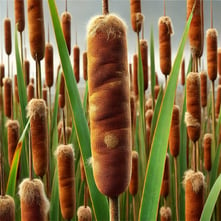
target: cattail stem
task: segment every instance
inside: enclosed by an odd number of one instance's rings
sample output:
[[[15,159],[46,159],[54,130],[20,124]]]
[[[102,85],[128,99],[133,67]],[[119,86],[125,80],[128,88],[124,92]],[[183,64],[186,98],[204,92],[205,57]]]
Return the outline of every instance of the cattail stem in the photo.
[[[66,129],[65,116],[65,112],[63,107],[62,109],[63,123],[63,141],[66,146],[67,142],[66,133]]]
[[[23,68],[24,66],[24,64],[23,59],[24,61],[23,54],[23,39],[22,32],[20,32],[20,44],[21,50],[20,48],[21,52],[21,61]]]
[[[192,166],[194,171],[197,172],[197,156],[196,151],[197,147],[196,146],[196,142],[193,142],[192,156],[192,160],[193,166]]]
[[[136,210],[136,206],[135,197],[134,195],[132,199],[133,203],[133,220],[136,221],[137,219]]]
[[[84,203],[85,209],[88,205],[88,186],[86,181],[85,180],[84,191]]]
[[[31,133],[29,133],[29,179],[32,180],[33,179],[32,164],[32,155],[31,140]]]
[[[167,75],[165,75],[165,90],[167,86]]]
[[[213,7],[212,0],[210,0],[210,14],[211,24],[211,28],[213,28]]]
[[[178,170],[177,165],[177,159],[178,158],[174,157],[174,167],[175,171],[174,169],[175,175],[175,187],[176,201],[176,219],[179,220],[179,209],[178,194],[178,179],[177,168]]]
[[[3,157],[3,153],[2,142],[0,145],[1,145],[0,148],[1,148],[0,157],[0,173],[1,187],[1,196],[4,196],[5,195],[4,184],[4,170]]]
[[[109,201],[110,217],[110,221],[119,221],[120,219],[119,204],[119,200],[118,195],[117,197],[113,197],[111,198],[110,196]]]
[[[216,128],[215,130],[216,126],[215,111],[215,84],[213,80],[212,83],[212,125],[213,141],[215,145],[213,146],[216,147]],[[214,154],[215,149],[212,151]],[[211,155],[213,156],[216,154]]]
[[[165,0],[164,1],[164,16],[166,16],[166,5]]]
[[[129,220],[129,191],[126,191],[126,211],[125,214],[126,212],[125,218],[126,216],[126,220]]]
[[[37,73],[38,77],[37,80],[38,78],[37,85],[38,83],[38,87],[39,93],[38,91],[39,95],[39,98],[43,97],[41,95],[42,91],[41,80],[41,69],[40,60],[38,60],[37,65]]]
[[[102,11],[103,15],[109,14],[108,0],[103,0],[102,3],[103,3],[102,6]]]
[[[8,57],[8,77],[10,77],[10,55],[6,56]]]

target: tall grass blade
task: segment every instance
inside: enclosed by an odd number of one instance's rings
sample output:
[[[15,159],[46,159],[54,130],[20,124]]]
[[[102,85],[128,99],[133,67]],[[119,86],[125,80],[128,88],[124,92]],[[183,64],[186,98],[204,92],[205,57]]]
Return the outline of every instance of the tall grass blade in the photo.
[[[203,209],[201,216],[200,221],[206,221],[211,220],[211,219],[215,205],[216,203],[221,190],[221,173],[218,178],[216,180],[209,194]]]
[[[63,35],[59,18],[56,6],[54,0],[48,0],[53,25],[56,38],[57,44],[62,66],[64,73],[66,84],[71,105],[75,128],[76,129],[77,137],[85,168],[86,176],[88,184],[90,195],[95,216],[96,220],[108,220],[108,204],[106,199],[98,190],[95,184],[91,166],[87,163],[89,158],[91,157],[90,140],[89,130],[85,116],[82,106],[79,93],[71,64],[66,45]]]
[[[27,130],[28,132],[30,120],[29,119],[26,125],[18,142],[14,155],[10,171],[8,180],[6,192],[13,197],[15,196],[16,186],[16,181],[19,164],[21,153],[24,143],[23,143],[26,136]]]
[[[158,206],[160,194],[160,191],[163,175],[165,159],[167,151],[168,141],[169,134],[173,107],[175,96],[178,77],[181,62],[190,24],[192,17],[192,12],[187,22],[183,35],[179,49],[172,69],[170,75],[162,102],[160,111],[153,139],[149,162],[147,167],[145,180],[139,216],[139,220],[156,220],[157,218]]]

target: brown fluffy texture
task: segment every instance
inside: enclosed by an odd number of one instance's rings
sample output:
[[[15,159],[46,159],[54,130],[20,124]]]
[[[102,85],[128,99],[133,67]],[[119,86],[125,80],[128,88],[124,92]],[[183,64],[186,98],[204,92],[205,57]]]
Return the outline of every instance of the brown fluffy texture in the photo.
[[[53,48],[52,44],[48,43],[47,43],[45,47],[45,82],[47,86],[47,87],[51,87],[53,86],[54,76],[53,78],[54,72],[54,63],[53,52]]]
[[[208,133],[204,135],[203,139],[203,143],[204,157],[204,168],[208,171],[210,171],[212,166],[211,159],[211,152],[212,138],[212,134]]]
[[[187,19],[188,19],[195,4],[195,7],[193,11],[193,17],[191,22],[190,27],[188,34],[190,46],[192,53],[193,56],[200,57],[200,56],[202,53],[203,35],[202,36],[203,29],[203,25],[202,27],[203,21],[201,15],[201,9],[200,0],[187,0]],[[194,3],[196,2],[196,4]]]
[[[43,1],[41,0],[35,1],[37,0],[28,0],[27,3],[28,14],[27,12],[28,20],[29,41],[32,58],[35,60],[37,59],[39,61],[43,59],[44,58],[45,48],[45,37],[44,22],[43,5]]]
[[[196,221],[199,220],[202,212],[204,201],[203,195],[204,191],[205,182],[204,181],[204,176],[201,171],[195,172],[192,170],[187,170],[184,175],[184,179],[183,183],[185,188],[185,214],[186,220]]]
[[[11,166],[15,150],[17,146],[19,139],[19,122],[16,120],[8,120],[6,124],[7,130],[8,147],[8,161],[10,166]]]
[[[198,140],[200,135],[201,115],[200,93],[200,80],[199,73],[194,72],[190,72],[187,77],[186,82],[186,100],[187,112],[185,118],[185,119],[187,126],[188,135],[190,139],[194,142]],[[193,133],[192,129],[194,129]]]
[[[177,157],[179,153],[180,147],[180,120],[179,118],[180,110],[178,105],[174,105],[173,109],[171,125],[170,129],[169,138],[169,146],[170,152],[173,157]]]
[[[206,34],[207,44],[207,69],[209,78],[211,81],[215,81],[217,77],[217,35],[218,37],[217,30],[215,29],[208,29]]]
[[[158,26],[159,30],[159,48],[160,64],[161,72],[165,75],[169,75],[169,74],[171,70],[171,35],[173,32],[172,24],[171,19],[167,16],[163,16],[159,18]]]
[[[47,156],[48,154],[48,134],[47,123],[46,106],[45,101],[42,99],[36,99],[34,98],[28,103],[27,110],[28,117],[30,117],[30,128],[32,145],[33,165],[35,173],[39,176],[43,176],[45,173],[47,168],[48,160]]]
[[[171,221],[172,217],[172,213],[170,207],[168,207],[162,206],[160,209],[160,217],[161,221]]]
[[[83,77],[86,82],[87,80],[87,53],[85,50],[83,53]]]
[[[130,12],[131,22],[132,28],[134,32],[140,32],[141,30],[142,25],[143,21],[143,17],[141,13],[141,1],[139,0],[130,0]]]
[[[90,207],[80,206],[77,211],[77,213],[78,221],[92,221],[92,215]]]
[[[30,63],[26,58],[24,61],[24,74],[25,76],[24,77],[26,85],[29,85],[30,79]]]
[[[80,79],[80,67],[79,69],[80,65],[80,49],[78,45],[75,45],[73,49],[73,68],[75,76],[76,82],[78,83]]]
[[[19,32],[23,32],[25,27],[25,20],[24,5],[24,0],[15,0],[14,3],[15,20],[15,24],[17,24],[17,28]]]
[[[4,89],[4,111],[5,115],[9,118],[11,118],[12,108],[12,80],[9,78],[5,78],[3,79]]]
[[[59,191],[59,198],[61,209],[61,211],[63,218],[69,220],[73,218],[75,210],[75,176],[74,169],[75,171],[74,162],[74,153],[72,145],[65,145],[61,144],[63,145],[58,146],[56,151],[55,154],[57,158],[58,175]]]
[[[44,185],[40,179],[35,179],[31,180],[27,178],[23,180],[19,186],[19,193],[21,205],[21,219],[24,221],[31,221],[29,220],[36,221],[44,221],[48,220],[48,214],[50,205],[45,193],[44,189]]]
[[[146,40],[142,39],[140,41],[140,48],[142,61],[143,73],[144,87],[144,91],[147,90],[148,86],[148,45]]]
[[[62,29],[66,43],[68,50],[70,56],[71,48],[71,14],[68,12],[66,11],[62,13],[61,18],[61,23]]]
[[[207,105],[207,73],[204,71],[203,70],[200,74],[200,80],[201,96],[201,103],[202,107],[206,107]]]
[[[164,169],[164,174],[161,187],[161,197],[162,195],[165,199],[168,196],[170,187],[170,172],[169,157],[168,153],[167,152],[166,157]]]
[[[125,24],[120,18],[112,14],[107,15],[103,15],[92,18],[88,26],[88,36],[87,40],[88,50],[88,77],[89,99],[89,109],[91,136],[91,143],[93,162],[93,171],[96,184],[99,190],[104,194],[110,197],[115,197],[124,192],[129,184],[131,173],[131,129],[130,106],[129,77],[128,72],[127,53],[126,30]]]
[[[132,151],[132,173],[130,182],[129,187],[129,191],[131,195],[135,196],[137,193],[138,191],[139,179],[138,168],[139,170],[138,164],[139,166],[138,159],[139,161],[138,153],[136,151]]]
[[[11,196],[7,195],[3,196],[0,196],[0,220],[5,221],[15,221],[15,205],[14,200]]]
[[[11,22],[10,18],[5,18],[4,21],[4,36],[5,40],[4,38],[5,42],[4,40],[5,46],[5,51],[7,55],[10,55],[12,50],[12,44],[11,29]]]

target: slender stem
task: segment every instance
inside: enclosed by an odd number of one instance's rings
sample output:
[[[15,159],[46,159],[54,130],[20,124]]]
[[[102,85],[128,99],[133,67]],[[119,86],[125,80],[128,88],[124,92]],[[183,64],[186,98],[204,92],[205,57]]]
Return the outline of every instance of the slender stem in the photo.
[[[20,48],[21,52],[21,59],[22,67],[24,67],[24,63],[23,60],[24,62],[23,53],[23,39],[22,32],[20,32],[20,44],[21,50]]]
[[[110,217],[110,221],[120,221],[120,217],[119,204],[119,200],[118,195],[117,197],[109,198],[109,203]]]
[[[165,75],[165,90],[167,86],[167,75]]]
[[[129,220],[129,192],[127,189],[126,194],[126,216],[125,214],[126,220]]]
[[[39,98],[42,98],[42,92],[41,77],[41,64],[39,59],[37,63],[37,67],[38,81],[38,87],[39,93],[38,91],[39,95]]]
[[[84,189],[84,203],[85,209],[87,207],[88,203],[88,188],[87,183],[85,180]]]
[[[135,197],[134,195],[132,199],[133,203],[133,220],[136,221],[137,219],[136,210],[136,206]]]
[[[175,156],[174,161],[175,176],[175,186],[176,200],[176,217],[178,221],[179,219],[179,207],[178,192],[178,179],[177,168],[178,170],[177,165],[177,159]]]
[[[214,146],[216,149],[216,129],[215,131],[216,126],[215,111],[215,85],[213,80],[212,82],[212,126],[213,140],[215,145]]]
[[[36,97],[39,98],[40,98],[39,94],[38,91],[39,93],[38,84],[38,67],[37,54],[36,56],[35,62],[36,66]]]
[[[8,77],[10,77],[10,55],[8,55]]]
[[[64,143],[66,146],[67,142],[66,131],[65,116],[65,112],[63,107],[62,111],[63,117],[63,135]]]
[[[166,5],[165,0],[164,1],[164,16],[166,16]]]
[[[193,168],[196,173],[197,171],[197,159],[196,154],[197,156],[196,151],[196,142],[193,142],[193,150],[192,154],[193,154],[192,158]]]
[[[102,3],[103,3],[102,6],[102,11],[103,15],[105,15],[109,14],[109,11],[108,0],[103,0]]]
[[[212,0],[210,0],[210,14],[211,24],[211,28],[213,28],[213,7]]]
[[[32,164],[32,155],[31,140],[31,133],[29,133],[29,177],[31,181],[33,179]]]
[[[196,162],[197,172],[199,169],[200,162],[199,155],[199,141],[200,140],[196,141]]]
[[[67,0],[65,0],[65,10],[67,13]]]

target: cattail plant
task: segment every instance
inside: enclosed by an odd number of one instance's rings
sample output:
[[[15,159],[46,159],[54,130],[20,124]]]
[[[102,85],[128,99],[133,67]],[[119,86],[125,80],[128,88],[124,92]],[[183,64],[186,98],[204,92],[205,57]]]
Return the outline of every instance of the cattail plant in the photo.
[[[131,22],[132,28],[134,32],[139,33],[141,30],[143,22],[143,16],[141,12],[141,1],[139,0],[130,0],[130,12]]]
[[[184,86],[185,84],[185,61],[183,58],[181,66],[181,85]]]
[[[4,111],[5,115],[9,118],[11,118],[12,114],[12,82],[11,78],[5,78],[3,79],[4,87]]]
[[[176,216],[177,220],[179,220],[179,216],[178,205],[179,205],[178,198],[178,192],[179,194],[178,187],[178,174],[177,169],[178,171],[177,164],[177,156],[179,155],[180,145],[180,123],[179,116],[180,114],[179,107],[178,105],[174,105],[173,109],[171,125],[170,129],[169,138],[169,146],[170,152],[174,159],[174,164],[175,178],[175,182],[176,200]]]
[[[200,74],[200,90],[201,94],[200,92],[201,98],[201,105],[204,109],[207,105],[207,75],[205,71],[202,71]]]
[[[28,59],[26,58],[24,61],[23,67],[24,65],[24,77],[26,85],[28,85],[30,81],[30,63]]]
[[[7,130],[8,149],[8,161],[10,166],[11,166],[14,154],[19,138],[19,122],[16,120],[8,120],[6,124]]]
[[[28,102],[35,97],[34,92],[35,91],[34,88],[35,90],[34,85],[31,81],[28,85],[27,90],[27,98]]]
[[[51,88],[53,86],[54,76],[54,62],[53,55],[54,57],[53,53],[54,54],[53,52],[53,48],[52,44],[48,41],[45,46],[45,82],[48,88]]]
[[[204,179],[204,175],[199,171],[196,172],[192,170],[187,170],[184,175],[184,179],[183,183],[185,190],[185,219],[188,220],[200,220],[201,214],[203,209],[204,201],[204,196],[203,198],[204,192],[204,187],[205,183]]]
[[[3,80],[5,76],[5,67],[3,63],[1,63],[0,66],[0,86],[3,87]]]
[[[139,169],[138,166],[139,164],[138,159],[138,155],[137,151],[132,151],[132,171],[131,178],[129,186],[129,191],[130,193],[133,197],[133,209],[134,221],[137,220],[136,212],[135,195],[137,194],[138,190],[139,177],[138,173]]]
[[[194,169],[196,172],[198,167],[197,162],[198,162],[197,157],[197,150],[196,143],[199,139],[201,131],[201,115],[200,94],[200,79],[199,74],[194,72],[190,72],[187,77],[186,86],[186,99],[187,111],[185,114],[185,121],[187,126],[187,130],[188,136],[193,143],[193,157]]]
[[[130,141],[131,132],[129,82],[127,56],[126,36],[125,23],[118,17],[111,14],[107,14],[94,17],[89,21],[87,36],[88,58],[88,76],[89,98],[89,109],[91,136],[91,143],[93,163],[93,172],[96,184],[101,193],[109,197],[110,207],[110,214],[111,220],[119,220],[118,207],[118,195],[125,191],[130,181],[131,169],[131,139]]]
[[[21,220],[24,221],[36,220],[40,221],[44,221],[48,220],[49,204],[49,202],[47,198],[44,190],[44,186],[41,180],[39,179],[34,179],[32,180],[28,178],[27,178],[22,181],[22,182],[19,187],[19,192],[21,208]]]
[[[42,99],[37,99],[33,98],[28,104],[28,115],[30,118],[30,128],[32,149],[33,157],[33,164],[34,170],[36,174],[37,175],[41,177],[45,174],[47,168],[48,160],[48,148],[47,123],[46,106],[45,101]]]
[[[144,91],[148,89],[148,45],[146,40],[142,39],[141,38],[140,42],[141,59],[142,59],[143,74],[144,84]]]
[[[218,48],[218,52],[216,53],[218,53],[217,58],[217,66],[219,77],[221,76],[221,48]]]
[[[14,75],[14,92],[15,100],[18,104],[19,102],[19,97],[18,86],[17,75]]]
[[[73,49],[73,68],[75,76],[76,82],[78,83],[80,79],[80,72],[79,68],[80,62],[80,49],[78,45],[76,44]]]
[[[160,17],[158,22],[159,32],[159,47],[160,65],[161,71],[164,75],[165,76],[165,80],[167,81],[167,77],[169,74],[171,70],[171,34],[173,33],[172,22],[169,16],[164,16]]]
[[[89,206],[85,207],[86,206],[80,206],[77,211],[77,213],[78,221],[92,221],[92,215],[91,210]]]
[[[138,56],[139,55],[135,54],[133,56],[133,89],[136,96],[138,96]]]
[[[71,15],[66,9],[66,11],[62,13],[61,18],[61,23],[62,29],[66,43],[67,48],[68,48],[69,55],[70,55],[71,49]]]
[[[220,111],[221,97],[221,85],[218,85],[217,90],[217,94],[215,106],[215,115],[217,119],[219,116]]]
[[[7,195],[2,196],[1,194],[0,196],[0,220],[5,221],[15,221],[15,204],[14,200],[11,196]]]
[[[83,77],[86,82],[87,80],[87,51],[84,51],[82,56],[83,58]]]
[[[169,154],[167,153],[165,162],[164,171],[163,179],[161,187],[161,196],[164,197],[164,205],[166,205],[166,199],[169,193],[170,185],[170,167],[169,158]]]
[[[58,173],[59,193],[59,199],[61,208],[61,212],[64,219],[70,220],[73,218],[75,210],[75,186],[74,157],[74,153],[72,145],[65,145],[61,144],[61,145],[57,147],[56,153],[57,161]]]
[[[168,207],[162,206],[160,209],[160,220],[163,221],[171,221],[172,219],[172,213],[170,207]]]
[[[212,134],[208,133],[206,133],[203,138],[203,142],[204,158],[204,168],[207,169],[205,170],[209,172],[210,171],[212,166],[211,163],[211,152],[212,138]]]

